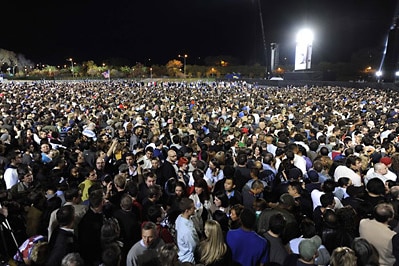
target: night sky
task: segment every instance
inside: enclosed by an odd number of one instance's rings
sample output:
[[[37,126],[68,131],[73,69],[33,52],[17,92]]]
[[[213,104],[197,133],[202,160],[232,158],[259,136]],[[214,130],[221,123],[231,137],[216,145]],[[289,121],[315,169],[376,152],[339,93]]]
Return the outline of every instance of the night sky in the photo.
[[[0,48],[16,52],[37,63],[56,65],[65,63],[65,59],[71,57],[78,62],[93,60],[98,64],[110,58],[122,58],[132,65],[138,62],[149,64],[163,64],[172,59],[177,59],[178,54],[188,54],[187,64],[201,63],[206,56],[228,55],[237,58],[241,64],[265,63],[258,0],[148,0],[144,1],[126,0],[105,1],[101,0],[43,1],[37,1],[9,1],[1,3],[2,25],[0,36]],[[348,61],[353,53],[362,49],[382,47],[396,11],[398,1],[386,0],[260,0],[267,47],[272,41],[280,44],[282,58],[287,57],[287,62],[294,62],[295,33],[301,28],[306,27],[313,29],[315,36],[313,51],[314,60],[331,62]]]

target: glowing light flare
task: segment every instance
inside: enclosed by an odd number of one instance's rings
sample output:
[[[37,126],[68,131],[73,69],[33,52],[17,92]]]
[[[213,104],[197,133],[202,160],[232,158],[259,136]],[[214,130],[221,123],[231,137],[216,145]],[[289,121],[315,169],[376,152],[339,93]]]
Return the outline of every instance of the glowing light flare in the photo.
[[[297,33],[297,37],[296,39],[297,43],[312,44],[314,37],[314,36],[313,32],[309,29],[302,29]]]

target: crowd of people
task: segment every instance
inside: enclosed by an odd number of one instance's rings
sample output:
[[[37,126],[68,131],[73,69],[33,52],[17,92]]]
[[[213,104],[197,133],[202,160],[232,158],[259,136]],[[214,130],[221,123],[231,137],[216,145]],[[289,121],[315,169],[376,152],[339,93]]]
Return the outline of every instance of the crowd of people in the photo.
[[[240,265],[244,266],[273,265],[399,265],[399,182],[399,92],[386,90],[307,86],[269,87],[239,81],[189,82],[80,81],[76,82],[16,82],[0,83],[0,257],[3,265],[104,265],[151,266],[198,265]]]

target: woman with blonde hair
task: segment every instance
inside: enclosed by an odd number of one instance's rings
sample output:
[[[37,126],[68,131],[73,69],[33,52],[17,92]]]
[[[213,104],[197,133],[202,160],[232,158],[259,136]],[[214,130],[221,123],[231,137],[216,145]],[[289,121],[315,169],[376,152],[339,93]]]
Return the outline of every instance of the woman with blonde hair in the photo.
[[[357,258],[354,251],[351,248],[347,247],[337,247],[333,252],[331,256],[330,262],[330,266],[356,266],[357,264]]]
[[[213,220],[208,220],[205,224],[204,234],[206,238],[200,242],[198,249],[196,261],[207,266],[227,266],[232,265],[232,254],[230,249],[225,242],[223,233],[220,225],[217,221]]]

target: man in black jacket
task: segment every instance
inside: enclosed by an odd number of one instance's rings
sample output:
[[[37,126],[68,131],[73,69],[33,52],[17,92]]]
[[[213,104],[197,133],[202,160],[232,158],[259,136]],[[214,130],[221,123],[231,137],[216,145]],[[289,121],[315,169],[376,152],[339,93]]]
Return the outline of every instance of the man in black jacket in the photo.
[[[63,258],[67,254],[72,252],[76,252],[77,248],[77,242],[74,236],[74,220],[75,216],[74,207],[71,205],[65,205],[58,210],[56,215],[57,221],[59,225],[54,231],[50,239],[49,243],[50,253],[49,257],[46,262],[46,265],[60,265]]]

